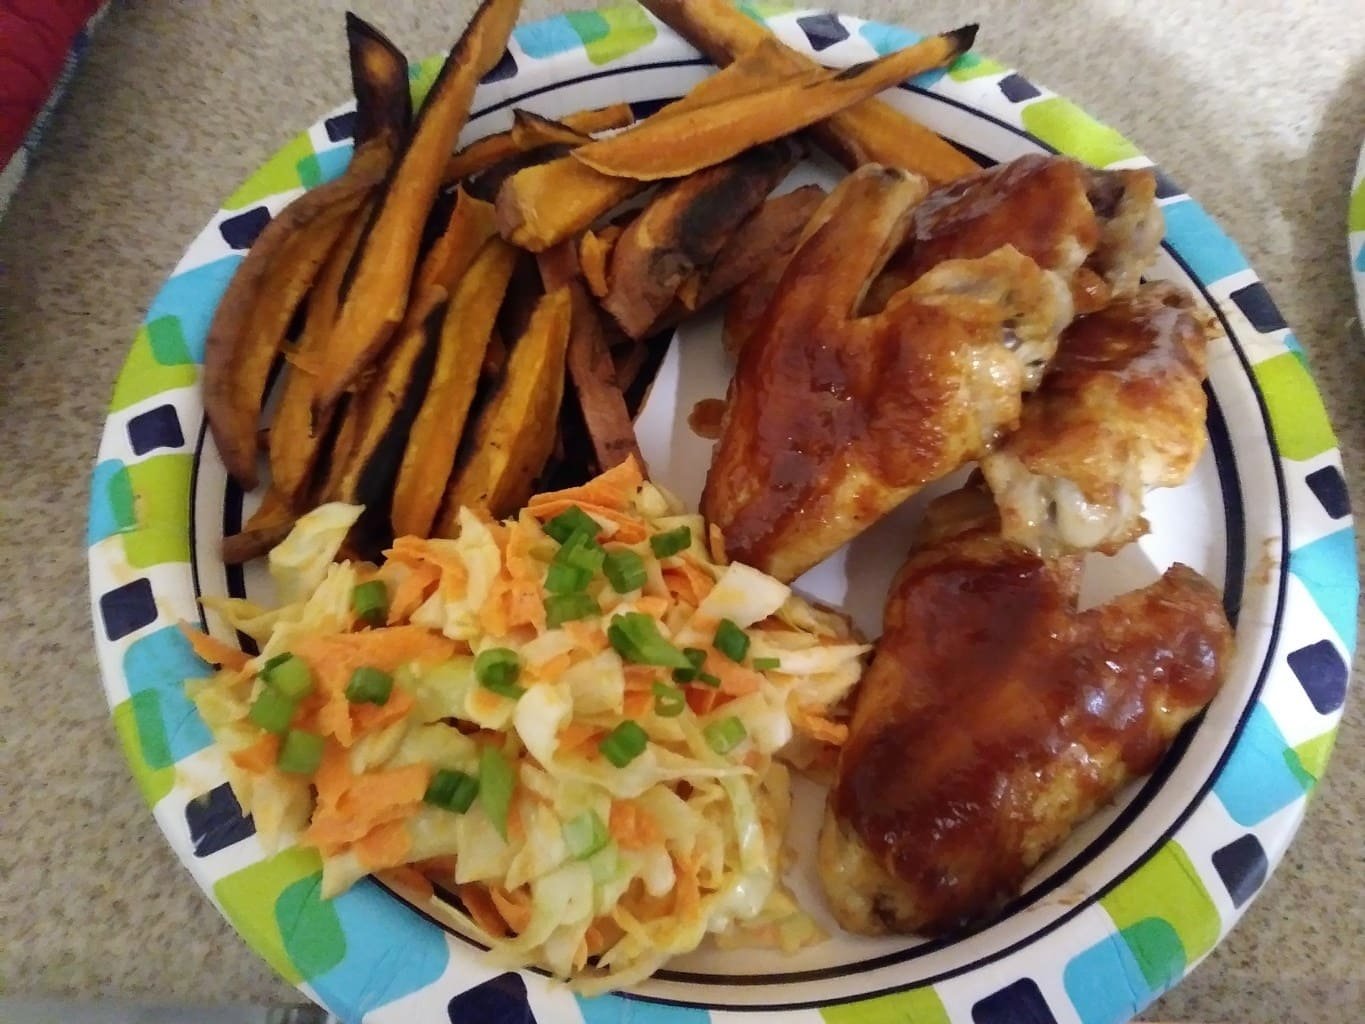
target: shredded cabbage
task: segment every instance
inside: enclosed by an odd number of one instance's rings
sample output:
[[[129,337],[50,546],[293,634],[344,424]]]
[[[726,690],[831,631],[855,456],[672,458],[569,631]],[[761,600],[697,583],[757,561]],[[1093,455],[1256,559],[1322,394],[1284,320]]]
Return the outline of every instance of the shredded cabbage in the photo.
[[[803,731],[803,714],[833,724],[868,652],[838,615],[811,607],[786,586],[749,567],[713,561],[704,522],[665,491],[637,478],[619,507],[587,501],[604,547],[638,554],[646,575],[642,589],[619,595],[598,572],[585,590],[603,614],[548,629],[540,609],[546,572],[560,545],[544,533],[535,501],[518,519],[496,525],[462,509],[455,540],[403,540],[383,568],[334,560],[360,508],[328,504],[303,517],[269,559],[280,603],[268,609],[243,601],[219,601],[214,608],[262,648],[245,666],[190,685],[189,692],[219,743],[235,793],[266,844],[311,843],[323,854],[323,895],[334,896],[371,871],[410,865],[431,881],[441,901],[508,966],[541,965],[589,995],[636,982],[713,934],[722,945],[761,944],[789,951],[824,937],[781,884],[789,794],[786,755],[803,764],[830,760],[827,741]],[[266,684],[258,675],[268,659],[287,652],[303,658],[311,670],[313,692],[299,700],[291,725],[323,736],[324,756],[315,774],[289,774],[273,766],[274,742],[249,717]],[[664,642],[701,649],[714,685],[675,680],[669,668],[629,663],[608,641],[607,625],[626,611],[648,615]],[[401,621],[368,628],[357,623],[350,604],[357,583],[378,578],[411,594]],[[392,691],[382,706],[349,703],[344,692],[352,671],[367,664],[392,676]],[[519,671],[512,687],[481,683],[474,657],[494,647],[512,650]],[[722,618],[744,629],[751,642],[745,664],[730,662],[711,645]],[[619,766],[602,753],[607,737],[628,721],[644,731],[645,745]],[[438,775],[480,787],[463,812],[432,797]],[[691,530],[690,546],[661,560],[651,550],[648,536],[681,526]],[[705,727],[738,718],[744,738],[723,754],[712,748]],[[510,777],[487,776],[490,746],[510,765]],[[658,691],[684,698],[670,707],[655,704]]]

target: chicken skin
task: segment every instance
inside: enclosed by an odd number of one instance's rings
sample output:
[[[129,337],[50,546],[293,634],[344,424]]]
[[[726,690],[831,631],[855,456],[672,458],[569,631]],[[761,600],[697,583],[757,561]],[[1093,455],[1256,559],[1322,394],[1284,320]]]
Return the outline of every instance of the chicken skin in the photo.
[[[819,868],[824,889],[840,925],[856,933],[938,933],[983,920],[1020,889],[1029,871],[1128,780],[1152,772],[1182,726],[1211,701],[1222,680],[1233,637],[1216,589],[1192,569],[1176,564],[1155,584],[1078,613],[1080,557],[1046,559],[1001,537],[988,492],[972,485],[932,505],[923,542],[903,566],[890,593],[883,634],[857,696],[848,739],[841,751],[819,843]]]
[[[727,554],[787,582],[809,569],[934,479],[981,455],[1017,424],[1026,380],[1025,350],[1049,359],[1060,312],[1058,295],[1035,262],[1007,245],[977,259],[943,261],[899,293],[876,316],[857,316],[869,284],[906,236],[926,187],[922,178],[868,164],[848,176],[817,209],[806,237],[787,264],[776,296],[740,356],[701,503],[701,512],[724,532]]]
[[[1140,509],[1146,489],[1179,485],[1189,476],[1205,446],[1206,397],[1201,386],[1207,372],[1206,348],[1215,328],[1197,312],[1191,295],[1174,284],[1158,282],[1142,285],[1132,297],[1117,299],[1100,311],[1076,319],[1064,333],[1041,388],[1026,399],[1019,428],[982,460],[982,469],[1000,507],[1003,536],[1045,554],[1096,549],[1110,554],[1147,531]]]
[[[1103,171],[1091,169],[1068,157],[1029,154],[932,190],[917,208],[907,237],[872,286],[859,312],[880,312],[894,294],[946,260],[980,258],[1008,244],[1037,263],[1059,293],[1058,318],[1052,335],[1039,352],[1024,351],[1031,388],[1039,382],[1051,344],[1073,317],[1103,307],[1112,297],[1131,294],[1154,257],[1165,226],[1155,199],[1155,177],[1150,170]],[[733,295],[726,314],[724,336],[727,350],[737,353],[752,334],[775,292],[789,253],[780,252],[764,272],[753,276]]]

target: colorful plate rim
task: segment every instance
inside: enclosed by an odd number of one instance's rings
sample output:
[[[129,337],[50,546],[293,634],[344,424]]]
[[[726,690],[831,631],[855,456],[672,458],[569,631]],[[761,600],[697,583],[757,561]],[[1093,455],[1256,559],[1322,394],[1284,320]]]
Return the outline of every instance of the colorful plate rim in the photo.
[[[88,541],[97,650],[114,724],[138,785],[169,842],[228,920],[281,975],[345,1020],[457,1019],[455,1014],[488,1013],[525,1004],[543,1021],[698,1023],[755,1013],[684,1006],[620,995],[581,999],[535,975],[471,969],[442,933],[367,881],[331,904],[317,899],[317,856],[294,848],[266,855],[229,791],[209,766],[207,732],[181,691],[181,682],[206,672],[180,638],[174,622],[196,613],[169,597],[191,571],[194,452],[203,435],[197,388],[204,333],[241,252],[205,262],[192,245],[149,309],[115,389],[92,483]],[[942,982],[779,1013],[784,1021],[912,1019],[918,1022],[1036,1020],[1124,1021],[1174,984],[1228,932],[1286,849],[1330,752],[1345,695],[1355,638],[1358,585],[1350,511],[1336,443],[1297,341],[1235,246],[1188,196],[1161,175],[1161,197],[1181,212],[1167,239],[1231,328],[1269,429],[1284,524],[1279,619],[1294,626],[1280,634],[1256,696],[1209,792],[1194,800],[1176,833],[1060,932],[1064,943],[1017,952]],[[1068,102],[986,58],[968,55],[945,74],[928,75],[905,87],[961,104],[1044,146],[1104,167],[1148,165],[1133,145]],[[554,17],[518,27],[507,57],[481,86],[500,98],[526,63],[648,64],[651,54],[696,54],[634,4]],[[229,199],[205,230],[240,251],[284,201],[340,172],[349,156],[349,118],[343,108],[287,143]],[[742,7],[809,52],[845,44],[827,58],[846,63],[916,39],[906,29],[779,3],[751,2]],[[1358,181],[1351,205],[1351,248],[1358,287],[1365,278],[1365,185]],[[414,89],[429,85],[436,62],[414,68]]]

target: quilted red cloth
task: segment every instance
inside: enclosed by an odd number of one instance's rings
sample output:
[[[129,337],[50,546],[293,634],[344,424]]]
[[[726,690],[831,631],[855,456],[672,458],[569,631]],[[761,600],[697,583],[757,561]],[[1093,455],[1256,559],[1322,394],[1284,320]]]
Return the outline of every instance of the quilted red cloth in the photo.
[[[0,168],[5,165],[18,148],[59,78],[73,42],[83,26],[101,5],[101,0],[0,0]]]

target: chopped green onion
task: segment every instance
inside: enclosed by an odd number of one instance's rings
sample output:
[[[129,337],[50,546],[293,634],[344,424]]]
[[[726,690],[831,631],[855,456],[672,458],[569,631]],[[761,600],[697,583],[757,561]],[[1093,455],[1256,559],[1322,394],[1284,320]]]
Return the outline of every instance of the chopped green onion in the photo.
[[[587,810],[564,824],[562,828],[562,832],[568,852],[574,859],[585,860],[605,847],[610,838],[606,827],[598,814],[591,810]]]
[[[358,585],[352,591],[352,608],[358,619],[372,626],[381,626],[386,622],[389,602],[387,588],[382,580],[374,579]]]
[[[614,617],[607,631],[608,638],[613,647],[624,660],[634,663],[686,669],[693,665],[682,651],[662,637],[653,618],[646,614],[638,612],[628,612]]]
[[[265,662],[261,669],[259,674],[263,677],[269,672],[277,666],[283,663],[293,656],[291,652],[282,652],[273,656]]]
[[[296,702],[267,684],[253,702],[248,713],[249,720],[269,733],[281,735],[287,731],[296,709]]]
[[[552,594],[568,594],[583,591],[591,581],[592,573],[588,569],[570,565],[555,563],[550,565],[545,578],[544,586],[546,591]]]
[[[591,539],[595,539],[600,529],[598,522],[577,506],[572,506],[545,523],[543,528],[546,533],[561,544],[565,543],[574,533],[585,533]]]
[[[480,757],[478,788],[481,804],[498,833],[506,840],[509,809],[516,782],[515,770],[500,750],[492,746],[483,746]]]
[[[780,659],[775,657],[753,658],[752,667],[757,671],[766,671],[779,669],[781,664]]]
[[[596,601],[590,594],[580,593],[553,595],[544,598],[544,605],[548,628],[557,628],[566,622],[589,618],[601,614],[601,610]]]
[[[709,747],[718,754],[728,754],[747,737],[747,731],[739,718],[734,716],[730,716],[708,724],[703,730],[703,735]]]
[[[553,559],[553,564],[572,567],[585,570],[590,574],[600,570],[605,558],[605,551],[592,536],[586,533],[574,533],[563,543]]]
[[[652,535],[649,539],[650,546],[656,556],[661,559],[674,555],[688,548],[692,540],[690,527],[684,525],[668,531]]]
[[[688,667],[674,669],[673,678],[676,682],[692,682],[696,680],[706,659],[706,652],[698,648],[688,647],[682,649],[682,654],[688,662]]]
[[[461,771],[448,769],[439,769],[433,774],[423,798],[425,803],[457,813],[463,813],[468,811],[479,791],[479,781],[474,777]]]
[[[746,633],[731,620],[723,618],[717,627],[713,642],[716,649],[732,661],[740,664],[746,655],[750,644],[750,639]]]
[[[624,594],[643,587],[647,578],[643,559],[633,551],[626,549],[607,551],[603,566],[603,572],[615,592]]]
[[[654,695],[654,711],[658,716],[666,718],[676,717],[682,713],[686,706],[686,699],[681,689],[656,680],[651,688]]]
[[[620,869],[620,859],[616,845],[610,842],[587,860],[594,884],[601,885],[611,881],[617,877]]]
[[[506,648],[490,648],[478,654],[474,662],[474,674],[481,686],[495,693],[513,700],[518,699],[526,691],[517,684],[521,670],[520,660],[516,652]]]
[[[598,749],[616,768],[624,768],[645,750],[648,742],[648,735],[638,723],[628,719],[619,724],[599,742]]]
[[[295,729],[289,731],[281,744],[277,759],[277,767],[284,772],[303,774],[313,774],[321,764],[324,746],[324,740],[322,736],[302,730]]]
[[[260,676],[270,687],[291,700],[297,701],[310,693],[313,688],[313,682],[309,668],[305,662],[291,653],[286,652],[269,659],[261,669]]]
[[[383,705],[388,701],[393,687],[393,677],[388,673],[370,666],[361,666],[354,671],[345,690],[346,699],[353,704],[364,703]]]
[[[717,688],[721,686],[721,679],[714,674],[703,672],[699,672],[696,682]]]

